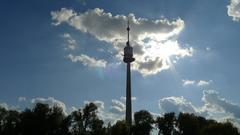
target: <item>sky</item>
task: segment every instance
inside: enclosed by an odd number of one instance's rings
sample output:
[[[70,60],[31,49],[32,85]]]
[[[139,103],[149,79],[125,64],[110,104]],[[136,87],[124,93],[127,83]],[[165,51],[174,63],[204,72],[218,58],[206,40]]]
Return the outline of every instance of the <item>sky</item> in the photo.
[[[240,56],[240,0],[150,0],[113,0],[41,0],[1,0],[0,5],[0,87],[0,105],[10,109],[22,109],[33,105],[37,102],[47,103],[51,105],[58,105],[64,109],[65,113],[69,113],[75,109],[82,107],[85,103],[94,102],[99,106],[99,114],[105,121],[111,121],[124,116],[125,110],[125,88],[126,66],[122,59],[123,50],[127,39],[127,19],[130,23],[130,43],[133,47],[135,60],[132,64],[132,88],[133,112],[145,109],[156,115],[168,112],[188,112],[218,120],[230,119],[236,124],[240,123],[240,83],[238,82],[240,74],[240,64],[237,60]]]

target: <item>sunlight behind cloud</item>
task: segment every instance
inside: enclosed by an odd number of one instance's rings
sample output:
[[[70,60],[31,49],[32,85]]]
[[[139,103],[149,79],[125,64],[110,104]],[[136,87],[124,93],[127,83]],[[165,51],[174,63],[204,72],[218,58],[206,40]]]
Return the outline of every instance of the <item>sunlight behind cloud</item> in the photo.
[[[127,20],[129,20],[131,29],[130,34],[130,43],[133,47],[134,52],[134,56],[136,60],[133,64],[133,70],[140,72],[144,76],[153,75],[159,73],[160,71],[168,69],[181,58],[186,57],[191,57],[193,53],[194,49],[191,47],[183,47],[178,42],[177,38],[182,31],[184,29],[185,25],[183,20],[179,18],[174,20],[163,18],[152,20],[145,18],[136,18],[135,14],[123,15],[112,15],[112,13],[106,13],[103,9],[97,8],[88,10],[82,13],[77,13],[72,9],[63,8],[60,10],[51,12],[53,23],[56,27],[64,23],[65,23],[79,31],[83,33],[87,33],[91,35],[97,39],[97,40],[106,42],[112,45],[112,47],[115,51],[114,56],[115,62],[122,61],[122,55],[124,46],[125,47],[127,35],[126,30]],[[104,59],[108,65],[112,63]],[[82,60],[78,61],[84,64]],[[92,55],[87,57],[93,57]]]

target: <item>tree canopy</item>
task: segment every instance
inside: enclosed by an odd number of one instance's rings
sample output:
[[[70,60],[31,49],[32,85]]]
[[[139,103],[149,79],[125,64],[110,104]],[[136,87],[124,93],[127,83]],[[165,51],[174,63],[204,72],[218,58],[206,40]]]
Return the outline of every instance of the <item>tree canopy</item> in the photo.
[[[97,112],[98,110],[96,105],[92,103],[86,104],[84,108],[73,111],[71,114],[66,115],[60,107],[56,106],[50,107],[46,104],[38,103],[31,109],[25,109],[24,111],[8,110],[0,106],[0,135],[126,135],[130,134],[135,135],[148,135],[154,130],[158,130],[158,135],[240,135],[237,128],[233,124],[229,122],[221,123],[216,121],[192,114],[186,113],[180,113],[177,117],[174,112],[166,113],[161,116],[154,118],[152,114],[146,110],[140,110],[134,114],[134,119],[133,126],[129,127],[124,120],[118,121],[114,124],[106,123],[97,116]]]

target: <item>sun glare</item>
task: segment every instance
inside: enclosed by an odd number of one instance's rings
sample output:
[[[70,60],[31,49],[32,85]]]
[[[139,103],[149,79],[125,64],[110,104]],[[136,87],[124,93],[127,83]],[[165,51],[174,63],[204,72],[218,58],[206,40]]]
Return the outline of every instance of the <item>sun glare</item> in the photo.
[[[152,41],[148,43],[147,42],[147,46],[150,46],[146,48],[146,52],[150,57],[154,59],[157,58],[161,58],[162,60],[170,62],[171,58],[171,56],[182,55],[181,53],[181,49],[176,41],[169,41],[171,40],[161,43],[163,42],[160,42]]]

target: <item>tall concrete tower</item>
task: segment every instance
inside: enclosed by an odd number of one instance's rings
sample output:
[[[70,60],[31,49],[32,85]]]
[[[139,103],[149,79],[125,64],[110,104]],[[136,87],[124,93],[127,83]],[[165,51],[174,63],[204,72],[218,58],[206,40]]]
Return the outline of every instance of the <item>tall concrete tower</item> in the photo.
[[[132,122],[132,113],[131,96],[131,62],[132,62],[136,59],[134,58],[133,57],[133,49],[130,45],[129,40],[129,33],[130,29],[129,24],[129,20],[128,23],[127,31],[128,35],[128,39],[126,43],[126,47],[124,49],[124,56],[123,61],[127,64],[127,68],[126,85],[126,115],[125,119],[128,125],[131,126]]]

